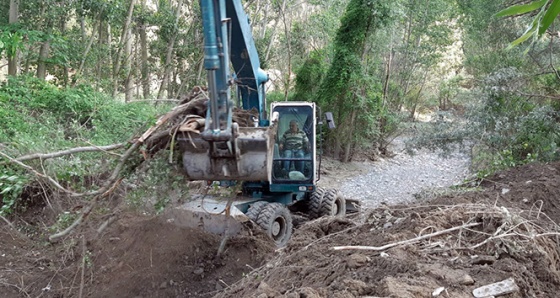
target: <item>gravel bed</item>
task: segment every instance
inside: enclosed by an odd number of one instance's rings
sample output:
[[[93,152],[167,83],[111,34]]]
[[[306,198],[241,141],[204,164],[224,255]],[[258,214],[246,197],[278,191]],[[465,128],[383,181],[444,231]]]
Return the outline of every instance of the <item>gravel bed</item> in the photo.
[[[470,158],[466,153],[454,152],[445,157],[435,152],[424,150],[419,151],[414,155],[407,154],[404,150],[403,140],[395,140],[392,150],[398,154],[392,158],[384,159],[369,164],[366,173],[342,180],[339,188],[345,196],[360,200],[364,208],[375,208],[382,203],[389,204],[408,203],[413,202],[424,193],[434,192],[458,184],[470,175],[469,170]]]

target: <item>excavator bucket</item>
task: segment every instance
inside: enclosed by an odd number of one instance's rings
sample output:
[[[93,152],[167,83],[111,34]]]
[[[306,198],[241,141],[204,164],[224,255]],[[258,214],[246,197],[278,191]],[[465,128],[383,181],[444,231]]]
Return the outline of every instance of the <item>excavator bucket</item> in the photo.
[[[239,208],[248,204],[242,200],[236,200],[233,202],[227,199],[217,197],[200,195],[193,197],[193,200],[182,205],[176,208],[171,209],[167,211],[166,216],[168,220],[179,226],[193,228],[197,228],[209,233],[218,234],[224,234],[231,236],[239,234],[243,227],[243,223],[250,220]]]
[[[182,131],[177,139],[183,156],[183,162],[184,172],[190,180],[227,180],[250,181],[269,181],[271,173],[276,126],[264,127],[240,127],[232,124],[232,139],[224,141],[207,141],[198,133],[187,131]]]

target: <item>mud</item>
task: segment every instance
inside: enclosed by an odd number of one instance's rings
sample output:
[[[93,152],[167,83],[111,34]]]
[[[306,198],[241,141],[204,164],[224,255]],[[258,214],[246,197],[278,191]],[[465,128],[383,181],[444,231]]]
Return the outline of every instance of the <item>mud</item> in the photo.
[[[122,211],[107,228],[97,232],[106,218],[93,216],[77,231],[58,243],[51,244],[46,241],[47,231],[37,226],[33,234],[12,228],[0,219],[0,292],[2,297],[283,297],[431,297],[436,289],[444,287],[438,297],[472,297],[475,288],[513,277],[519,289],[502,297],[556,297],[560,289],[560,252],[559,248],[560,194],[560,163],[528,165],[500,173],[452,194],[404,205],[385,205],[343,218],[326,218],[305,222],[298,227],[287,247],[277,250],[260,234],[248,228],[244,234],[229,241],[222,256],[215,256],[222,238],[195,230],[178,227],[158,216],[148,216]],[[339,246],[367,246],[361,250],[350,248],[335,250]],[[48,212],[48,207],[33,210],[35,216],[41,216],[40,211]],[[25,225],[15,219],[13,224],[20,228]]]

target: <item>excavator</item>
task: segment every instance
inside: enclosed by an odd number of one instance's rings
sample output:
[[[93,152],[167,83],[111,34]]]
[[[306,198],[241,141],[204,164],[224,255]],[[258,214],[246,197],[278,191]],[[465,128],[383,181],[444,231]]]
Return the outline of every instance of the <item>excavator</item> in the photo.
[[[261,68],[249,21],[240,0],[200,0],[204,39],[204,67],[207,72],[208,92],[207,112],[204,121],[204,127],[198,135],[188,131],[179,131],[176,137],[182,156],[184,174],[191,180],[203,180],[232,187],[237,191],[229,197],[201,195],[177,208],[176,212],[182,213],[175,217],[183,225],[202,228],[209,232],[232,235],[239,232],[243,223],[250,220],[263,230],[279,247],[285,246],[290,238],[293,230],[292,209],[304,210],[312,219],[323,216],[344,216],[349,209],[356,210],[357,201],[346,200],[337,190],[318,187],[316,183],[319,179],[321,126],[325,124],[332,129],[336,127],[331,113],[322,114],[314,102],[273,102],[267,111],[265,84],[270,78]],[[290,123],[296,123],[307,138],[309,144],[302,154],[289,156],[283,153],[279,143],[284,132],[288,130]],[[250,126],[242,126],[232,120],[234,108],[256,111]]]

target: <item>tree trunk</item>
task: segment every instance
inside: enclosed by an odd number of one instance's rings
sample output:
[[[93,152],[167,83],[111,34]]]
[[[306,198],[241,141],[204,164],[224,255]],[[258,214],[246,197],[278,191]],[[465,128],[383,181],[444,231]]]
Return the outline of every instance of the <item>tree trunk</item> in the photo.
[[[51,25],[51,21],[48,21],[46,25],[48,29],[47,30],[47,38],[41,45],[41,47],[39,53],[36,76],[40,79],[45,80],[46,76],[46,61],[48,58],[50,51],[50,36],[52,32]]]
[[[385,79],[383,83],[382,104],[383,107],[387,106],[386,105],[388,95],[388,91],[391,74],[391,69],[393,57],[394,54],[393,49],[389,49],[389,51],[385,67]]]
[[[275,39],[277,31],[277,26],[275,25],[272,29],[272,33],[268,44],[266,49],[263,61],[268,61],[270,57],[270,52],[273,45],[273,43]],[[280,23],[279,22],[279,20],[283,13],[283,9],[282,8],[282,12],[275,18],[273,23],[276,24]],[[283,5],[285,5],[286,1],[283,1]],[[266,10],[268,10],[268,3],[267,6]],[[264,35],[267,32],[263,32]]]
[[[128,37],[125,42],[125,63],[124,67],[125,75],[125,102],[132,100],[133,94],[133,82],[131,69],[132,65],[132,31],[129,26],[127,34]]]
[[[184,0],[179,0],[177,6],[174,24],[174,33],[169,40],[167,50],[164,68],[164,72],[160,87],[158,93],[157,98],[160,99],[163,97],[163,94],[167,87],[168,92],[169,90],[169,85],[168,83],[171,70],[171,62],[172,62],[174,46],[177,34],[177,26],[180,15],[181,9]]]
[[[344,153],[341,161],[344,162],[349,162],[351,158],[352,152],[354,145],[353,139],[354,131],[356,127],[356,120],[358,108],[354,107],[351,112],[350,118],[350,122],[347,126],[347,139],[344,146]]]
[[[18,54],[17,45],[11,45],[15,47],[16,47],[13,53],[13,55],[9,55],[8,58],[8,75],[15,76],[18,74]],[[10,25],[18,22],[19,16],[19,0],[10,0],[9,21]]]
[[[424,78],[420,87],[420,89],[417,94],[414,101],[412,109],[411,108],[410,118],[414,123],[415,119],[415,114],[419,103],[420,97],[426,82],[427,72],[428,71],[425,71],[423,76],[422,77]]]
[[[74,85],[77,81],[77,79],[81,74],[83,70],[85,62],[94,41],[95,37],[95,28],[97,27],[99,31],[102,27],[102,22],[100,17],[99,19],[99,26],[95,26],[95,23],[92,27],[92,33],[85,50],[82,56],[79,67],[75,74],[75,78],[72,85]],[[98,18],[96,17],[95,16],[94,20]]]
[[[108,51],[108,57],[103,57],[106,59],[97,59],[96,70],[95,69],[97,79],[95,80],[96,84],[107,78],[108,76],[106,71],[104,71],[104,67],[107,67],[108,63],[110,67],[111,60],[112,61],[110,52],[111,46],[111,42],[110,25],[104,22],[101,13],[99,16],[98,41],[98,45],[100,49],[103,49],[106,44]],[[82,62],[85,63],[86,56],[85,58],[84,56]],[[103,11],[100,12],[103,13]]]
[[[130,0],[130,4],[126,21],[125,22],[119,43],[117,54],[115,58],[113,70],[113,86],[112,97],[115,97],[117,93],[119,80],[119,74],[121,70],[121,62],[123,51],[124,44],[130,39],[130,31],[129,29],[132,18],[133,11],[135,0]]]
[[[290,27],[287,23],[285,12],[286,4],[287,0],[283,0],[282,5],[280,9],[281,10],[281,14],[284,26],[285,34],[287,42],[287,67],[284,84],[284,100],[287,101],[291,83],[291,48],[290,31],[291,25]]]
[[[64,83],[64,87],[67,87],[69,82],[69,77],[70,69],[66,63],[63,67],[64,71],[63,78]],[[67,18],[62,18],[60,21],[60,31],[62,36],[66,36],[66,24]]]
[[[141,54],[141,77],[142,83],[141,81],[143,96],[144,100],[145,99],[149,98],[150,94],[149,68],[148,59],[148,46],[146,29],[146,25],[142,19],[139,24],[139,28],[138,28],[140,44]],[[146,0],[142,0],[142,10],[144,10],[146,5]]]

